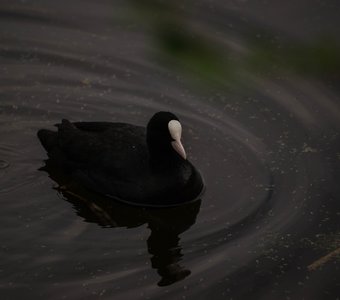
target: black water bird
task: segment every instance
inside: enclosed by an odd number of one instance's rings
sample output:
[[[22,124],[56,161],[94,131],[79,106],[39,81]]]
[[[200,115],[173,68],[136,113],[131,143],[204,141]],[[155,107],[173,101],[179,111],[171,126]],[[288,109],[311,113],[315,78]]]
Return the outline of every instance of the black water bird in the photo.
[[[96,192],[130,204],[146,206],[172,206],[196,200],[202,192],[204,186],[202,178],[199,172],[188,160],[181,139],[182,127],[177,117],[169,112],[158,112],[150,120],[146,128],[125,123],[95,122],[78,122],[72,123],[64,119],[60,124],[56,124],[58,132],[45,129],[38,130],[38,136],[49,157],[49,161],[69,174],[73,180]]]

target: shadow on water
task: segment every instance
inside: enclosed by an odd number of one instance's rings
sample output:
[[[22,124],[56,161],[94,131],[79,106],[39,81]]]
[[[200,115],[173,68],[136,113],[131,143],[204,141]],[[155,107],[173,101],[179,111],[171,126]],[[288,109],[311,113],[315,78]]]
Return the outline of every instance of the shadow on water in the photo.
[[[150,255],[151,264],[152,268],[156,269],[161,278],[157,285],[162,286],[166,286],[181,280],[190,275],[192,272],[180,264],[183,256],[179,235],[189,229],[195,222],[200,209],[201,203],[201,199],[181,206],[169,208],[146,208],[133,206],[118,202],[109,198],[104,197],[84,189],[75,182],[70,180],[72,179],[49,160],[45,160],[45,166],[39,169],[48,173],[50,177],[60,186],[54,188],[62,194],[65,199],[72,204],[78,215],[83,218],[85,222],[96,223],[101,227],[110,228],[124,227],[128,229],[138,227],[146,224],[152,233],[147,240],[147,248]]]

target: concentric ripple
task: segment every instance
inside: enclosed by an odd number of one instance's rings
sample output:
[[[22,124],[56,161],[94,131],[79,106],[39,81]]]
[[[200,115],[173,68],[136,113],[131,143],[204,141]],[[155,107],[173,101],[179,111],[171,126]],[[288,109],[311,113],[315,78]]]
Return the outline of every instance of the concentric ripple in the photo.
[[[0,179],[2,258],[0,277],[1,293],[5,299],[94,299],[98,297],[105,299],[276,299],[291,298],[321,299],[334,296],[338,285],[336,280],[338,272],[337,259],[326,260],[324,268],[312,273],[307,267],[338,248],[339,186],[339,122],[340,110],[337,90],[319,80],[287,75],[283,70],[274,77],[249,72],[242,77],[247,83],[231,88],[224,78],[216,78],[211,86],[195,86],[188,78],[188,74],[159,63],[157,55],[160,51],[150,37],[150,28],[135,23],[135,13],[125,1],[85,1],[51,3],[23,1],[15,4],[5,0],[0,6],[0,164]],[[174,112],[183,123],[183,142],[189,158],[202,172],[207,189],[200,202],[180,208],[165,210],[135,208],[103,199],[68,181],[67,174],[60,174],[45,167],[47,157],[35,135],[39,128],[51,128],[64,117],[74,121],[117,121],[145,125],[155,111],[168,110]],[[231,46],[237,55],[252,51],[245,41],[256,29],[258,36],[267,26],[251,19],[239,18],[238,4],[215,4],[199,0],[194,7],[183,5],[180,12],[196,30],[225,46],[228,52]],[[320,246],[324,240],[328,240],[326,248]]]

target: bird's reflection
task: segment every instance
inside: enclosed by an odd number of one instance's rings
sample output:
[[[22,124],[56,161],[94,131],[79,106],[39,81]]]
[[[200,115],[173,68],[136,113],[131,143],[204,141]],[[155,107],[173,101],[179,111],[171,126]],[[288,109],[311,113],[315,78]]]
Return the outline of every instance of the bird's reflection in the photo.
[[[151,231],[151,233],[147,241],[147,247],[151,257],[151,266],[156,269],[161,278],[157,285],[162,286],[166,286],[183,279],[192,273],[179,263],[183,258],[179,235],[188,229],[194,224],[201,205],[201,200],[175,207],[169,208],[148,208],[136,207],[124,204],[108,198],[95,194],[83,188],[73,181],[56,166],[47,160],[45,166],[39,170],[46,171],[53,180],[60,186],[56,187],[66,200],[72,203],[78,215],[82,217],[87,222],[91,222],[96,223],[103,227],[121,227],[132,228],[147,224]]]

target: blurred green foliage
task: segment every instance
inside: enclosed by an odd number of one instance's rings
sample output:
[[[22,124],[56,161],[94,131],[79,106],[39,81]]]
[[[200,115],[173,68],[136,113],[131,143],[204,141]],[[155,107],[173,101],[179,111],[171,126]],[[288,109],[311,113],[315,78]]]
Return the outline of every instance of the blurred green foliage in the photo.
[[[208,36],[194,27],[186,11],[181,11],[181,2],[176,1],[148,0],[130,0],[141,24],[148,28],[151,35],[159,50],[158,59],[169,66],[178,70],[185,74],[190,75],[190,79],[202,81],[211,84],[226,83],[241,83],[245,74],[259,74],[265,76],[271,76],[277,73],[293,72],[306,76],[313,76],[325,78],[339,76],[340,68],[340,44],[333,38],[322,37],[312,42],[305,42],[286,37],[284,41],[279,40],[270,32],[262,28],[245,33],[239,32],[241,46],[245,51],[238,51],[223,44],[218,40]],[[263,32],[260,37],[255,32]]]

